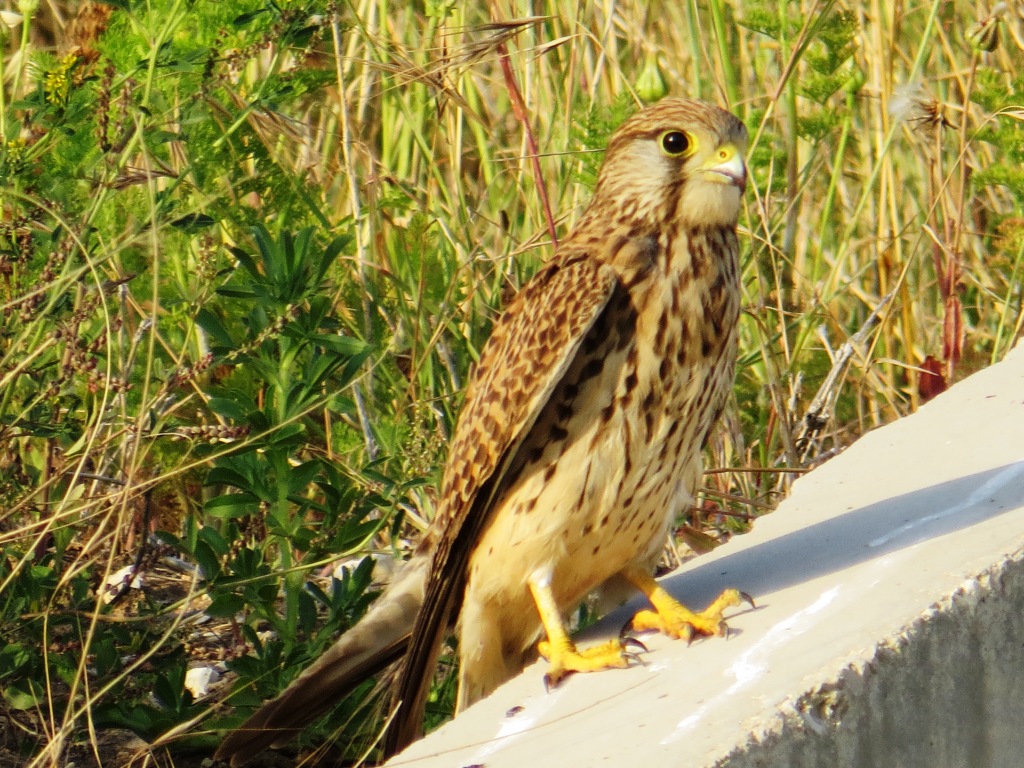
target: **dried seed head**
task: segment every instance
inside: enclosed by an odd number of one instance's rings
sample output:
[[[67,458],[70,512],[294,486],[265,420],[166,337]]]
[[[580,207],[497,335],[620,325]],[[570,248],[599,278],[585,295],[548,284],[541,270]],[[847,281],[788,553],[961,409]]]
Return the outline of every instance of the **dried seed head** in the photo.
[[[956,127],[946,118],[946,106],[930,95],[921,83],[908,83],[897,87],[889,101],[888,108],[890,115],[895,122],[904,122],[913,123],[918,126],[922,125],[945,128]]]
[[[1006,3],[1000,3],[994,6],[990,15],[981,19],[966,31],[965,36],[968,43],[977,51],[988,53],[995,51],[998,47],[1000,39],[999,30],[1002,17],[1006,12],[1008,7]]]

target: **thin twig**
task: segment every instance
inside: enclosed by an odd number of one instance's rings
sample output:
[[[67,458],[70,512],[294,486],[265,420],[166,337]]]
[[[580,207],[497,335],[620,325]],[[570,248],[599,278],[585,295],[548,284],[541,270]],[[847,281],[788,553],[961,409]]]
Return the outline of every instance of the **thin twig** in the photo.
[[[814,437],[828,423],[840,384],[848,368],[857,347],[864,341],[879,318],[894,296],[893,291],[882,298],[877,307],[872,311],[859,330],[837,350],[832,367],[806,411],[802,420],[802,428],[796,442],[796,446],[801,464],[805,461]]]
[[[528,119],[528,115],[510,60],[507,48],[503,42],[497,46],[502,70],[516,119],[522,124],[528,148],[529,155],[549,234],[553,244],[557,249],[558,241],[551,209],[538,159],[538,148]]]

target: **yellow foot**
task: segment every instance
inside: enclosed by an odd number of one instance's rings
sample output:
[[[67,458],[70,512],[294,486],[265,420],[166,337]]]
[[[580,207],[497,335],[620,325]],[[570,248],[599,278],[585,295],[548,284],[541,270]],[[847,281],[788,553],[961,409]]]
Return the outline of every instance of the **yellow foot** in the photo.
[[[658,593],[648,595],[654,606],[654,610],[644,610],[637,613],[625,629],[635,631],[656,630],[670,636],[691,641],[695,634],[721,636],[728,634],[728,627],[722,615],[728,609],[746,602],[754,607],[754,600],[748,595],[735,589],[727,589],[707,608],[699,613],[691,611],[659,588]]]
[[[566,677],[575,672],[588,672],[614,668],[627,668],[631,662],[639,662],[639,657],[629,648],[634,647],[643,651],[647,650],[643,644],[633,638],[617,639],[600,645],[578,651],[571,642],[553,644],[548,641],[541,641],[538,645],[538,652],[551,663],[544,680],[546,687],[553,687]]]

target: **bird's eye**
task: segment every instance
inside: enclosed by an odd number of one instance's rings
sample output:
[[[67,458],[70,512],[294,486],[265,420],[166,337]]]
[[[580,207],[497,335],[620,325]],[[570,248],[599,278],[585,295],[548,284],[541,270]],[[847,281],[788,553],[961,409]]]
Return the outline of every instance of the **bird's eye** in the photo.
[[[684,131],[674,130],[663,134],[661,138],[661,146],[666,153],[673,156],[681,155],[687,152],[691,145],[690,138]]]

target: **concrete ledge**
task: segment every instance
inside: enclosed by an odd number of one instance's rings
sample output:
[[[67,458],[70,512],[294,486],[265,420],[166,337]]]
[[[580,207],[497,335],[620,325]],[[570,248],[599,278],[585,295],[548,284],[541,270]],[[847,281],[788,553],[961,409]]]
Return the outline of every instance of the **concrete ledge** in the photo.
[[[668,575],[662,584],[686,603],[701,606],[730,585],[755,595],[760,608],[732,618],[733,638],[704,640],[691,646],[650,635],[644,666],[574,677],[550,694],[542,690],[543,665],[537,665],[391,761],[388,765],[522,767],[623,765],[749,768],[767,766],[923,766],[1024,766],[1024,348],[1018,348],[1003,362],[970,377],[907,418],[865,436],[845,452],[795,484],[792,496],[748,534]],[[595,637],[613,634],[636,608],[633,604],[617,611],[586,634]]]

